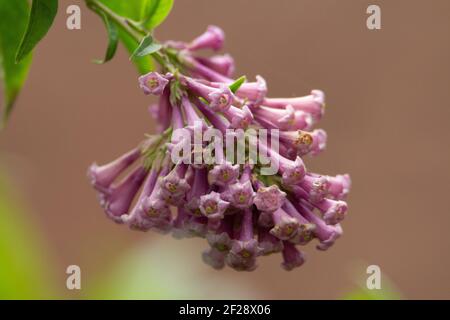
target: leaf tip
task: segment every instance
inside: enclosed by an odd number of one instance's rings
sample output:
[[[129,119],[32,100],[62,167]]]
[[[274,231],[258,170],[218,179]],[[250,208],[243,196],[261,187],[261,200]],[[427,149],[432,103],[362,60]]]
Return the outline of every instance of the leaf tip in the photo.
[[[243,75],[235,81],[229,86],[230,90],[234,93],[236,93],[243,84],[247,81],[247,77],[244,75]]]

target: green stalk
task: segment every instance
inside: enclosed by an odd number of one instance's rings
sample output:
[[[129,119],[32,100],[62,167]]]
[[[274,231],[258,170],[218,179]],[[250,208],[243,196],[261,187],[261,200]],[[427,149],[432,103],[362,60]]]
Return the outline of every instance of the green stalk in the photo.
[[[121,16],[117,14],[109,8],[102,3],[97,0],[85,0],[87,7],[92,10],[101,12],[113,21],[138,43],[141,43],[143,37],[147,35],[148,31],[144,29],[137,23],[135,23],[129,19]],[[172,66],[162,54],[158,52],[151,53],[151,55],[158,64],[162,67],[168,70],[174,74],[177,70]]]

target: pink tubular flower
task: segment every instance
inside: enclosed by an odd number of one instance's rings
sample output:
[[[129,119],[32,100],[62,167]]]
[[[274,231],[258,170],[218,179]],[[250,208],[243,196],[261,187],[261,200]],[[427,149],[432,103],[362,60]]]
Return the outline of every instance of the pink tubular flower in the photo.
[[[149,112],[157,123],[157,129],[160,134],[167,129],[171,125],[172,111],[172,107],[170,104],[170,99],[169,95],[170,91],[166,88],[163,92],[160,99],[158,104],[154,104],[148,107]]]
[[[296,111],[292,106],[288,105],[285,109],[280,109],[270,108],[263,106],[255,108],[254,113],[255,119],[266,126],[268,126],[271,128],[278,128],[282,130],[308,130],[313,123],[313,119],[311,115],[305,112],[301,111]]]
[[[334,177],[328,177],[329,187],[329,193],[334,199],[341,200],[345,199],[345,198],[349,192],[351,185],[351,180],[349,175],[347,174],[343,174],[345,175],[338,175]]]
[[[169,82],[169,77],[170,79],[171,75],[163,76],[160,74],[156,72],[151,72],[147,74],[140,77],[139,78],[139,85],[146,95],[152,94],[155,95],[161,95],[163,92],[166,86]]]
[[[223,112],[230,108],[235,99],[234,95],[231,91],[227,85],[223,85],[219,88],[210,87],[200,82],[190,78],[184,76],[183,80],[184,84],[191,90],[201,97],[209,102],[209,107],[214,111],[219,111]]]
[[[172,236],[176,239],[188,238],[190,235],[186,230],[186,223],[190,216],[185,209],[185,208],[181,207],[177,207],[177,211],[175,219],[174,219],[172,224],[173,228],[172,232]]]
[[[112,183],[116,180],[118,176],[134,163],[135,161],[141,157],[141,152],[139,148],[135,148],[108,164],[101,166],[99,166],[95,163],[91,165],[88,171],[88,176],[90,179],[92,184],[97,190],[106,192]]]
[[[293,193],[297,196],[306,200],[308,200],[312,203],[316,203],[324,200],[326,196],[328,196],[330,186],[329,179],[324,176],[314,176],[307,174],[302,181],[292,188]]]
[[[315,156],[316,156],[326,149],[326,147],[327,135],[325,131],[321,129],[317,129],[312,132],[312,134],[313,142],[309,152],[310,155]]]
[[[190,236],[204,238],[206,237],[208,231],[207,229],[207,225],[208,219],[204,217],[190,217],[185,223],[185,230]]]
[[[279,239],[271,234],[268,229],[263,228],[259,228],[258,237],[258,244],[259,250],[261,255],[269,255],[275,253],[281,252],[283,249],[283,242]]]
[[[283,254],[283,261],[282,266],[285,270],[290,271],[297,267],[300,267],[305,261],[305,257],[303,253],[296,248],[293,244],[288,242],[284,242],[284,246],[282,254]]]
[[[223,76],[230,77],[233,75],[235,69],[235,65],[234,60],[229,54],[224,54],[226,55],[217,55],[209,58],[201,57],[197,57],[195,58],[198,62],[211,69],[223,75]]]
[[[249,108],[245,104],[241,109],[233,106],[231,106],[228,110],[224,111],[224,116],[228,119],[230,123],[230,127],[234,129],[247,129],[247,128],[253,121],[253,115]]]
[[[273,218],[275,225],[270,231],[270,233],[281,240],[287,240],[295,236],[298,231],[299,225],[299,221],[296,219],[290,216],[282,209],[279,209],[273,213]]]
[[[221,111],[223,112],[229,109],[234,99],[233,93],[231,91],[228,86],[222,86],[222,87],[208,94],[211,109],[215,111]]]
[[[167,233],[171,231],[173,221],[170,209],[161,199],[157,199],[147,198],[143,205],[143,209],[152,224],[152,229],[153,229],[162,233]]]
[[[337,201],[329,199],[325,199],[319,203],[314,204],[323,214],[324,221],[328,224],[335,225],[342,221],[345,217],[347,213],[348,208],[346,202],[342,201]]]
[[[226,131],[228,127],[228,123],[225,122],[218,114],[214,112],[204,103],[199,99],[197,97],[194,101],[194,102],[199,111],[206,117],[213,127],[217,129],[222,133],[226,133]]]
[[[296,234],[293,238],[289,239],[289,243],[290,242],[294,244],[303,245],[303,246],[307,244],[314,238],[315,238],[314,232],[316,228],[317,227],[313,224],[309,223],[305,223],[300,225]]]
[[[268,187],[260,187],[257,191],[255,198],[254,197],[254,202],[258,210],[268,212],[273,212],[277,210],[282,206],[284,202],[286,197],[286,193],[280,190],[278,186],[274,185]]]
[[[227,257],[226,261],[228,265],[238,271],[252,271],[256,269],[256,256],[258,251],[257,240],[253,239],[245,241],[234,241],[232,248],[230,252]]]
[[[186,193],[190,190],[190,186],[184,178],[182,178],[186,173],[186,169],[185,165],[179,165],[166,176],[160,179],[160,184],[159,197],[164,200],[169,204],[173,204],[175,205],[184,203]]]
[[[251,170],[250,166],[246,166],[240,179],[240,181],[230,186],[224,194],[223,197],[228,200],[233,207],[240,209],[246,209],[252,206],[253,202],[254,194],[255,194],[253,188],[250,178]]]
[[[292,149],[294,150],[297,155],[302,156],[308,154],[311,150],[313,143],[314,139],[312,134],[304,131],[299,130],[297,131],[284,131],[280,132],[280,140]]]
[[[108,189],[104,191],[100,191],[100,202],[108,217],[119,223],[122,223],[121,216],[128,213],[132,202],[145,178],[147,173],[144,168],[138,167],[118,184],[112,186]]]
[[[200,209],[200,197],[204,195],[208,191],[209,187],[207,182],[206,171],[205,167],[200,169],[194,169],[195,173],[194,174],[193,181],[191,184],[192,186],[189,191],[187,195],[186,203],[185,207],[192,215],[199,216],[203,215]]]
[[[230,186],[225,197],[235,208],[243,209],[247,208],[251,206],[253,202],[254,192],[250,181],[243,182],[238,182]]]
[[[263,103],[263,105],[272,108],[283,109],[290,105],[297,111],[301,111],[310,114],[318,121],[323,116],[325,104],[325,96],[323,92],[319,90],[312,90],[311,95],[303,97],[293,98],[266,98]]]
[[[307,244],[315,237],[314,232],[317,226],[306,219],[306,218],[301,215],[291,201],[287,200],[284,205],[283,208],[290,216],[294,218],[299,222],[299,226],[297,232],[293,237],[289,239],[289,242],[296,244],[303,245]]]
[[[273,214],[272,212],[262,211],[261,211],[259,215],[257,223],[259,224],[257,225],[263,228],[272,228],[274,225]]]
[[[283,183],[284,184],[288,186],[291,185],[299,183],[304,178],[306,170],[303,162],[300,157],[297,157],[294,162],[281,168]]]
[[[303,179],[306,174],[306,169],[303,160],[298,156],[293,160],[286,158],[272,149],[268,148],[268,146],[263,144],[259,144],[260,151],[269,156],[271,160],[278,165],[279,171],[281,175],[283,185],[287,186],[291,186],[299,183]]]
[[[201,129],[202,130],[206,128],[206,125],[203,120],[195,111],[189,99],[185,94],[181,98],[181,108],[183,111],[185,120],[188,126],[187,128],[191,130],[195,129],[196,127],[200,127]]]
[[[156,221],[152,219],[148,216],[143,207],[143,205],[146,200],[152,193],[157,181],[158,175],[158,171],[152,168],[145,181],[143,189],[134,207],[130,213],[121,216],[122,221],[134,230],[147,231],[156,225]]]
[[[297,208],[301,214],[303,216],[311,223],[315,225],[315,229],[314,232],[315,236],[319,239],[320,243],[317,247],[320,250],[326,250],[333,245],[336,240],[341,236],[343,232],[341,226],[338,224],[333,226],[331,225],[327,225],[323,220],[318,217],[309,209],[303,205],[298,205]]]
[[[167,203],[163,200],[156,196],[151,196],[146,199],[142,205],[143,207],[144,212],[151,218],[156,219],[164,219],[169,216],[170,216],[170,209]]]
[[[234,81],[228,77],[224,75],[220,72],[213,69],[200,62],[197,58],[195,58],[184,52],[182,55],[182,60],[185,62],[186,66],[190,71],[191,75],[197,78],[201,78],[210,81],[217,82],[221,84],[226,84],[231,83]]]
[[[317,129],[311,132],[306,132],[301,130],[295,131],[284,131],[280,132],[280,140],[286,144],[293,152],[293,154],[300,156],[310,155],[315,156],[322,152],[326,146],[327,135],[325,131],[320,129]]]
[[[267,84],[264,78],[259,75],[256,77],[257,81],[252,83],[244,83],[239,89],[236,94],[239,97],[247,100],[251,102],[252,106],[257,107],[263,102],[268,90],[267,88]]]
[[[217,270],[218,270],[222,269],[225,265],[225,263],[226,253],[217,250],[213,248],[210,248],[202,253],[202,258],[205,264],[206,264]]]
[[[216,26],[209,26],[206,31],[206,32],[201,35],[192,41],[188,46],[188,50],[193,51],[204,49],[211,49],[216,51],[222,48],[225,39],[225,35],[222,29]]]
[[[223,162],[223,163],[215,165],[212,170],[209,171],[208,175],[208,179],[210,184],[219,186],[224,187],[233,183],[236,182],[239,175],[239,165],[233,165],[229,162]]]
[[[209,219],[218,220],[222,219],[225,211],[228,208],[229,204],[228,202],[222,200],[219,193],[215,192],[212,192],[206,195],[205,195],[200,198],[200,210],[203,215]]]
[[[231,249],[227,257],[226,261],[228,265],[235,269],[239,271],[253,271],[256,267],[256,258],[258,254],[258,242],[254,239],[253,235],[253,231],[252,212],[248,209],[246,209],[243,214],[240,231],[238,237],[234,241]]]
[[[227,219],[220,220],[220,225],[214,233],[209,233],[206,238],[210,246],[215,249],[221,252],[227,252],[231,249],[232,243],[232,227]]]
[[[321,90],[312,90],[310,95],[292,98],[269,98],[267,81],[259,75],[254,82],[247,82],[245,77],[233,79],[234,61],[230,54],[201,56],[201,49],[219,50],[223,45],[225,35],[219,27],[209,26],[207,31],[189,43],[174,41],[165,41],[158,54],[161,59],[157,59],[165,73],[151,72],[139,78],[139,85],[145,93],[159,96],[159,101],[148,109],[155,121],[157,134],[148,136],[139,146],[110,163],[102,166],[94,164],[89,168],[88,177],[99,195],[101,204],[109,218],[134,230],[167,233],[178,239],[196,237],[204,239],[208,249],[202,253],[202,260],[216,270],[226,266],[238,271],[251,271],[256,268],[259,257],[274,254],[279,254],[282,268],[288,271],[301,266],[306,260],[302,249],[313,244],[321,251],[329,249],[343,233],[341,223],[347,215],[348,206],[345,200],[350,190],[351,180],[348,174],[334,176],[312,173],[305,165],[307,156],[309,161],[326,149],[327,137],[325,130],[312,128],[324,115],[325,95]]]

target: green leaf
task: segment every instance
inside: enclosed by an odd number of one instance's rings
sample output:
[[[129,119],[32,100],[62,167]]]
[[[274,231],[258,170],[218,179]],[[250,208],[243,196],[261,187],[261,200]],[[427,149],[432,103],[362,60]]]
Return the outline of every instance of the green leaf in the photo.
[[[14,103],[27,77],[32,58],[30,55],[16,65],[15,60],[15,56],[23,35],[26,29],[29,12],[29,6],[27,0],[0,0],[0,71],[3,82],[4,98],[3,114],[1,126],[5,124],[13,108]]]
[[[173,0],[144,0],[143,11],[141,17],[142,25],[149,29],[153,29],[162,23],[166,18],[170,12],[173,6]]]
[[[213,277],[207,281],[200,281],[198,275],[208,268],[202,262],[199,254],[192,254],[188,245],[169,239],[160,238],[145,242],[124,252],[117,261],[101,262],[109,268],[104,268],[99,276],[95,277],[96,282],[90,285],[84,292],[88,299],[222,299],[229,297],[240,299],[261,298],[256,288],[247,281],[241,281],[237,287],[230,281],[231,275],[224,274],[219,277]],[[183,261],[183,268],[179,267],[180,261]]]
[[[147,0],[100,0],[100,2],[106,6],[115,13],[119,15],[127,18],[131,20],[135,23],[141,19],[144,5],[147,5]],[[139,43],[129,35],[121,28],[119,26],[119,39],[130,54],[131,55],[135,52],[139,45]],[[149,72],[154,69],[153,59],[149,56],[145,56],[138,59],[134,59],[133,62],[136,66],[140,74],[144,74]]]
[[[134,59],[133,62],[136,66],[138,70],[139,74],[145,74],[153,70],[154,68],[153,60],[150,56],[146,56],[138,59]],[[130,54],[130,55],[134,53],[138,46],[138,43],[131,37],[123,31],[124,30],[119,29],[119,37],[121,41]]]
[[[139,21],[141,17],[142,8],[146,0],[102,0],[98,1],[105,5],[117,14],[123,17],[125,17],[135,21]]]
[[[155,42],[152,36],[150,34],[146,36],[145,36],[139,45],[133,53],[130,58],[130,59],[134,59],[136,57],[141,57],[149,55],[158,51],[162,48],[161,44]]]
[[[173,6],[173,0],[101,0],[99,1],[119,15],[130,19],[136,22],[140,22],[141,25],[150,30],[161,24],[166,18],[170,12]]]
[[[103,13],[99,12],[98,13],[102,18],[103,20],[108,33],[108,45],[104,60],[94,60],[94,63],[102,64],[107,62],[111,60],[114,56],[117,50],[119,37],[118,29],[116,25],[112,22],[110,18]]]
[[[371,290],[364,288],[360,288],[346,294],[342,299],[349,300],[397,300],[402,299],[401,295],[395,291],[389,288],[380,290]]]
[[[242,76],[239,78],[234,82],[230,85],[229,86],[230,90],[234,93],[236,93],[239,89],[246,81],[247,80],[246,76]]]
[[[154,28],[162,23],[169,13],[173,5],[173,0],[100,0],[98,1],[106,6],[115,13],[130,20],[130,24],[136,26],[140,26],[146,29],[150,29]],[[136,50],[141,46],[121,28],[119,28],[119,39],[127,49],[133,57],[139,57],[139,59],[132,59],[140,74],[145,74],[154,69],[152,56],[147,55],[137,55]],[[159,45],[154,44],[146,48],[146,51],[151,53],[160,49]]]
[[[52,299],[56,298],[55,290],[55,284],[52,278],[50,266],[51,256],[48,254],[49,248],[45,246],[41,238],[41,234],[36,230],[37,225],[31,215],[27,215],[22,209],[14,194],[12,194],[13,184],[7,182],[0,171],[0,283],[0,299]],[[5,0],[8,2],[21,2],[18,0]]]
[[[32,51],[37,44],[44,38],[51,26],[57,13],[58,5],[58,0],[33,0],[30,17],[27,29],[16,56],[16,62],[19,62]]]

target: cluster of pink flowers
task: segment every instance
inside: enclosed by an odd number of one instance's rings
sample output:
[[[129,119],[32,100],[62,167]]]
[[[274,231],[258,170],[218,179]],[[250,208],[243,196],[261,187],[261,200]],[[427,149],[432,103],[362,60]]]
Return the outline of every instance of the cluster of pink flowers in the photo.
[[[323,91],[313,90],[308,96],[293,98],[268,98],[266,81],[260,76],[253,82],[245,82],[233,88],[234,61],[230,55],[198,56],[201,49],[219,50],[223,47],[224,33],[220,28],[211,25],[205,33],[190,42],[166,42],[162,50],[171,66],[162,73],[152,72],[139,78],[139,83],[145,94],[159,95],[159,103],[149,108],[157,122],[159,134],[151,136],[137,147],[110,163],[102,166],[94,164],[89,168],[89,177],[100,196],[101,204],[108,217],[135,230],[154,230],[164,233],[172,233],[176,238],[191,237],[205,238],[210,247],[202,255],[204,261],[218,270],[227,265],[236,270],[252,271],[257,267],[257,257],[281,252],[283,269],[290,270],[303,264],[306,258],[299,248],[313,241],[318,241],[317,248],[326,251],[342,234],[341,222],[347,214],[347,205],[344,200],[350,189],[350,178],[348,174],[333,176],[321,175],[307,171],[302,158],[319,154],[325,147],[327,135],[322,129],[311,130],[323,115],[325,103]],[[268,143],[259,145],[278,166],[277,174],[269,176],[260,175],[260,164],[239,164],[228,160],[221,148],[215,149],[217,164],[172,163],[170,152],[182,140],[172,138],[172,131],[183,128],[191,130],[200,123],[201,130],[212,127],[225,133],[227,129],[245,129],[252,128],[279,129],[280,147],[275,151]]]

